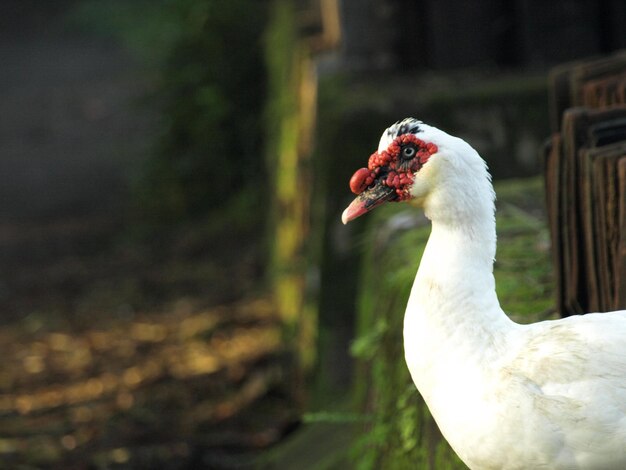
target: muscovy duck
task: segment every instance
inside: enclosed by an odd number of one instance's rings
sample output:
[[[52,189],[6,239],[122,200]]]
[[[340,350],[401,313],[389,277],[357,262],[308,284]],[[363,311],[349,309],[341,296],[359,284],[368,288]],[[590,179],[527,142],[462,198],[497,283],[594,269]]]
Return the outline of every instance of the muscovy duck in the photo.
[[[485,162],[467,142],[412,118],[407,118],[384,130],[377,151],[370,156],[367,168],[357,169],[350,181],[350,187],[357,196],[341,216],[344,224],[388,201],[404,201],[421,207],[433,224],[412,289],[404,318],[405,359],[412,378],[444,436],[461,459],[472,469],[626,469],[626,311],[590,314],[524,325],[513,322],[501,309],[496,293],[493,266],[496,249],[494,192]]]

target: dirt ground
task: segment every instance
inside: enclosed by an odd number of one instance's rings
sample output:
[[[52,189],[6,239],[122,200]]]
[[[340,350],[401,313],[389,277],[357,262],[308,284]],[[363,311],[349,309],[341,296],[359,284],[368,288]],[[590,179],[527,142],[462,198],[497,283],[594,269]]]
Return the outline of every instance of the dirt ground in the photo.
[[[202,468],[246,468],[260,450],[281,438],[295,423],[294,407],[287,388],[290,356],[282,347],[278,322],[270,302],[260,292],[259,246],[250,233],[233,234],[204,220],[139,242],[128,237],[125,207],[130,179],[155,139],[155,121],[148,108],[138,105],[150,87],[150,78],[119,46],[82,34],[64,32],[55,21],[72,2],[58,2],[55,7],[40,7],[47,2],[6,0],[0,8],[0,178],[0,353],[6,358],[0,370],[0,468]]]

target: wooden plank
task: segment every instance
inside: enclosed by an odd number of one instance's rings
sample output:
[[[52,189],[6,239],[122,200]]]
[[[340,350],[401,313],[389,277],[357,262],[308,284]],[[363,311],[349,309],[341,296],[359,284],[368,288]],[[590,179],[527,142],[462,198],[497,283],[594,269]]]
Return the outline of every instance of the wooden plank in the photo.
[[[561,232],[561,241],[563,248],[563,261],[562,265],[564,281],[563,286],[563,313],[567,315],[584,313],[587,303],[587,293],[583,288],[583,283],[581,279],[585,271],[583,264],[586,260],[581,252],[582,240],[582,232],[579,213],[580,202],[579,185],[578,151],[585,141],[586,131],[588,127],[588,111],[583,108],[570,108],[563,114],[562,133],[563,142],[562,149],[562,162],[561,199],[560,206],[562,227]]]
[[[571,82],[570,88],[571,94],[571,103],[575,106],[580,106],[585,104],[584,99],[584,87],[587,82],[608,78],[626,72],[626,51],[620,51],[612,55],[583,63],[573,67],[570,78]]]
[[[616,75],[623,75],[626,71],[626,51],[619,51],[613,55],[603,58],[572,62],[563,64],[552,69],[549,74],[549,97],[550,121],[553,132],[559,132],[562,117],[567,109],[578,106],[597,107],[604,105],[595,100],[584,97],[589,91],[588,83],[611,79]],[[617,87],[615,103],[624,103],[624,89]],[[599,87],[594,93],[599,93]]]
[[[626,189],[626,163],[617,164],[626,158],[626,49],[610,56],[565,64],[552,70],[549,77],[551,125],[554,132],[552,140],[545,150],[546,196],[553,251],[557,292],[557,308],[562,316],[593,311],[605,311],[618,308],[626,303]]]
[[[591,80],[583,85],[583,104],[588,107],[593,108],[599,108],[626,103],[626,72],[619,75],[601,79]]]
[[[586,258],[587,273],[586,271],[587,288],[589,293],[588,300],[588,307],[590,311],[601,311],[599,296],[599,279],[598,266],[595,251],[595,246],[596,236],[595,232],[596,222],[594,219],[594,208],[597,204],[596,200],[597,196],[594,190],[593,165],[594,156],[591,149],[580,149],[580,155],[581,185],[580,189],[581,193],[581,205],[584,245],[584,251]]]
[[[593,204],[591,217],[595,234],[593,256],[597,275],[599,304],[591,311],[609,311],[616,308],[615,298],[616,294],[617,256],[619,249],[619,193],[616,166],[620,158],[626,156],[626,142],[594,149],[587,152],[592,170]]]
[[[615,269],[616,273],[616,292],[615,305],[616,309],[626,309],[626,158],[622,157],[617,164],[618,186],[619,220],[619,233],[618,250],[616,258],[616,265]]]
[[[606,222],[598,226],[593,221],[588,229],[585,224],[590,222],[590,216],[584,212],[589,209],[588,204],[595,204],[586,199],[585,190],[586,178],[592,181],[604,171],[594,167],[591,173],[582,160],[586,155],[581,149],[601,147],[626,139],[626,105],[602,110],[589,110],[585,108],[570,108],[564,113],[562,127],[562,143],[560,173],[560,198],[558,207],[560,224],[556,229],[560,236],[562,262],[556,264],[562,271],[562,315],[587,313],[592,306],[605,310],[606,304],[600,299],[607,299],[607,287],[598,290],[598,286],[609,279],[600,275],[597,284],[589,275],[596,267],[590,263],[595,260],[601,264],[604,260],[596,257],[597,251],[593,246],[603,242],[597,239],[605,236],[597,231],[605,228]],[[595,250],[596,254],[591,254],[590,250]],[[600,297],[595,297],[594,289]]]
[[[610,286],[611,282],[610,270],[607,268],[610,261],[607,245],[608,241],[607,227],[608,219],[607,201],[608,197],[606,190],[608,176],[605,162],[600,157],[593,162],[594,174],[594,191],[598,194],[596,210],[597,217],[596,232],[596,253],[599,266],[600,266],[599,273],[600,284],[599,289],[601,311],[606,311],[610,310],[609,303],[612,290]]]
[[[556,304],[556,309],[559,314],[563,311],[563,268],[562,263],[564,258],[562,250],[563,246],[561,242],[561,230],[562,224],[560,216],[561,212],[559,209],[561,201],[560,182],[563,173],[561,170],[561,138],[560,134],[556,133],[546,143],[544,147],[545,196],[546,200],[547,215],[550,232],[551,249],[557,295]]]

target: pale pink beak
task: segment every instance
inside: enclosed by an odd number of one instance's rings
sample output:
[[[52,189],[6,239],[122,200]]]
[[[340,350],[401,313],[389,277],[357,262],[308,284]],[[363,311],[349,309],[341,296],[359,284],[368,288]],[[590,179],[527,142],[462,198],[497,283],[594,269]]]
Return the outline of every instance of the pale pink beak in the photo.
[[[379,206],[395,197],[395,190],[379,183],[376,183],[374,187],[367,189],[358,195],[344,211],[342,214],[342,220],[343,224],[347,224],[347,223]]]
[[[352,202],[342,213],[342,220],[343,224],[347,224],[350,221],[368,212],[368,210],[365,206],[365,202],[361,198],[357,197]]]

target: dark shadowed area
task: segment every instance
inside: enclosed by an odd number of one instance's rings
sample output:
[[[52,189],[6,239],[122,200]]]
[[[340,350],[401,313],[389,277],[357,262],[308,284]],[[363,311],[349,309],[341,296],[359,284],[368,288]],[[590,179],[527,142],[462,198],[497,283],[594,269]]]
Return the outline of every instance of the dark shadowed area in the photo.
[[[173,116],[178,97],[164,97],[177,92],[171,54],[151,51],[161,41],[173,49],[195,38],[160,34],[171,23],[186,29],[185,16],[196,2],[136,2],[132,7],[121,2],[39,1],[7,1],[0,4],[0,229],[2,350],[8,359],[0,372],[0,450],[4,464],[51,468],[127,467],[132,468],[212,468],[230,465],[232,448],[238,456],[276,441],[294,420],[292,401],[282,392],[288,358],[280,341],[279,325],[267,296],[255,295],[260,278],[258,218],[249,218],[245,209],[240,218],[205,213],[209,207],[221,205],[227,197],[215,197],[193,214],[180,204],[168,204],[168,178],[179,184],[171,168],[150,180],[158,155],[182,153],[189,147],[166,126],[172,122],[182,128],[185,118]],[[262,69],[256,82],[263,83]],[[158,215],[160,204],[168,208]]]

